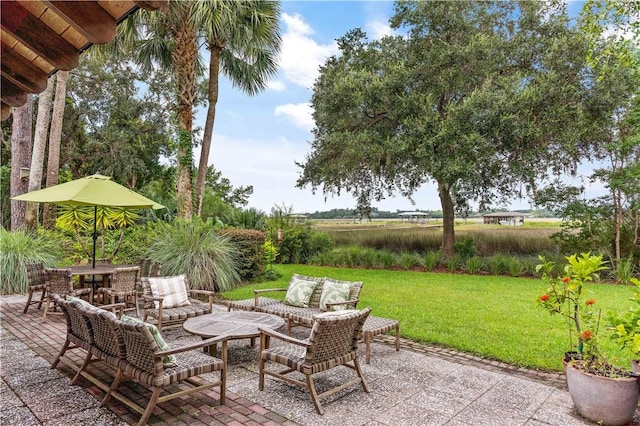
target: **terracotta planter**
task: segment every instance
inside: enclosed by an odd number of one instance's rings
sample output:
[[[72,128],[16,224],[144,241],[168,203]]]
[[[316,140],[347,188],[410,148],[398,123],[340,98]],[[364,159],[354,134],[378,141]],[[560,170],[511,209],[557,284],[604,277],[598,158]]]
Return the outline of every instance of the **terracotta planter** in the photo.
[[[563,360],[569,391],[575,406],[580,415],[592,421],[609,426],[620,426],[630,423],[633,419],[638,402],[640,389],[637,379],[633,377],[625,378],[611,378],[594,375],[580,370]]]

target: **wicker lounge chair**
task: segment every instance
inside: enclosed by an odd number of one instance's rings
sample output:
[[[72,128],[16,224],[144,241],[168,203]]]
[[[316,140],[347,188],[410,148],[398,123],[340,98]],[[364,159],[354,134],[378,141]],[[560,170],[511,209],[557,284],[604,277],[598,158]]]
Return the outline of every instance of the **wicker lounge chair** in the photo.
[[[227,343],[225,335],[209,339],[193,344],[169,350],[161,351],[149,329],[145,324],[131,324],[117,320],[108,322],[122,334],[126,355],[126,362],[117,361],[118,370],[115,378],[101,405],[104,406],[112,396],[142,414],[137,426],[141,426],[145,424],[157,404],[214,387],[219,387],[220,404],[225,404],[226,386],[227,352]],[[116,390],[124,377],[128,377],[152,390],[152,394],[145,408],[141,407]],[[222,343],[222,359],[215,358],[207,354],[203,353],[201,349],[217,343]],[[220,373],[220,380],[199,382],[191,378],[216,371]],[[169,355],[175,355],[177,359],[175,366],[170,367],[163,365],[163,358]],[[181,383],[192,386],[189,388],[166,386]],[[160,396],[162,391],[170,392],[173,388],[174,392]]]
[[[92,289],[86,288],[78,289],[74,290],[71,270],[67,268],[45,268],[46,278],[46,287],[45,308],[43,316],[43,321],[45,321],[51,307],[56,305],[52,295],[57,294],[62,297],[69,295],[79,297],[86,295],[88,300],[92,300]]]
[[[113,304],[122,297],[122,302],[128,305],[133,305],[137,316],[139,317],[138,298],[138,286],[140,269],[137,265],[133,267],[126,267],[116,268],[114,272],[111,276],[111,283],[109,288],[98,288],[98,293],[104,295],[104,301]]]
[[[35,263],[27,264],[26,267],[28,287],[29,289],[27,301],[23,313],[27,313],[29,306],[33,304],[38,304],[38,309],[40,309],[45,299],[46,283],[46,274],[44,266],[40,261]],[[33,295],[37,292],[41,292],[39,300],[33,300]]]
[[[163,298],[154,297],[151,290],[148,277],[142,277],[143,294],[142,297],[144,302],[143,317],[143,322],[150,318],[154,320],[159,330],[166,326],[174,325],[183,323],[186,319],[202,315],[209,314],[213,311],[213,298],[215,293],[210,291],[189,289],[187,280],[187,293],[191,296],[199,295],[207,297],[208,302],[204,302],[189,296],[190,305],[171,308],[165,308]],[[155,302],[159,302],[157,308]]]
[[[325,313],[317,316],[313,325],[310,336],[307,340],[299,340],[283,334],[267,329],[261,329],[259,372],[259,390],[264,390],[264,376],[268,375],[291,384],[307,388],[318,413],[325,414],[319,400],[333,394],[349,386],[359,383],[365,392],[369,392],[366,382],[361,372],[358,357],[358,347],[363,325],[371,310],[367,308],[361,311],[342,311]],[[341,365],[354,370],[358,377],[317,395],[312,375]],[[283,371],[268,370],[264,367],[268,361],[287,366]],[[270,338],[278,339],[290,344],[269,348]],[[298,372],[304,374],[306,378],[305,382],[293,378],[286,375],[293,372]]]

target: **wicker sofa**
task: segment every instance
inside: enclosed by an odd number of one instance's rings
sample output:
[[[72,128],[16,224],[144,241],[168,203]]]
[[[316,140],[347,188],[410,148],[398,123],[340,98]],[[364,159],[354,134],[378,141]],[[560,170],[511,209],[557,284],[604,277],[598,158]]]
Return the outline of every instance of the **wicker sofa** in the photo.
[[[307,307],[294,306],[284,303],[283,297],[289,288],[258,289],[254,291],[254,298],[227,302],[228,310],[244,310],[268,313],[282,317],[286,320],[288,334],[291,335],[291,328],[299,325],[311,328],[314,322],[314,317],[320,313],[333,309],[337,306],[341,308],[356,309],[363,286],[362,282],[339,281],[324,277],[306,277],[295,273],[291,279],[290,284],[296,279],[314,280],[318,283],[311,296]],[[366,363],[370,364],[371,354],[371,343],[374,337],[391,331],[395,332],[395,350],[399,351],[400,343],[399,320],[368,315],[362,331],[365,347],[365,355]],[[322,293],[326,282],[348,283],[351,287],[348,300],[326,304],[326,309],[322,309],[320,303]],[[276,293],[284,295],[280,298],[266,297],[265,295]]]
[[[254,298],[228,302],[228,310],[244,310],[260,312],[276,315],[285,319],[289,335],[293,326],[301,325],[309,328],[313,326],[314,316],[322,312],[339,309],[356,309],[359,300],[359,296],[364,283],[360,281],[342,281],[324,277],[311,277],[295,274],[291,278],[290,284],[298,279],[312,281],[317,283],[306,306],[296,306],[285,303],[284,296],[288,288],[259,289],[254,291]],[[348,285],[350,289],[347,300],[327,303],[321,308],[321,296],[327,282]],[[271,293],[280,293],[283,298],[275,298],[262,296]]]
[[[62,349],[50,367],[55,368],[67,350],[79,348],[86,352],[84,363],[79,367],[72,383],[74,384],[81,375],[106,392],[101,405],[105,405],[112,397],[142,414],[137,426],[145,425],[157,403],[160,403],[214,387],[219,387],[220,405],[225,403],[227,360],[227,342],[224,336],[216,337],[180,347],[162,349],[147,323],[131,323],[120,320],[112,312],[83,304],[76,300],[68,301],[57,295],[53,295],[67,319],[67,337]],[[152,395],[144,408],[117,390],[125,376],[152,390]],[[115,369],[113,381],[110,385],[102,382],[86,369],[95,361],[100,361]],[[202,353],[201,349],[222,342],[222,351],[221,360]],[[219,380],[192,380],[198,375],[219,371]],[[171,386],[178,383],[192,385],[188,388]]]

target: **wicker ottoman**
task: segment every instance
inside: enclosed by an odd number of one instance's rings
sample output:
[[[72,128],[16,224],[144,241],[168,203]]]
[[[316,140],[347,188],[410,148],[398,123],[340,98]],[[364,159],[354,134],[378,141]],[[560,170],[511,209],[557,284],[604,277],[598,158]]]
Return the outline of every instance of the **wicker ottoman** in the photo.
[[[366,363],[370,364],[370,345],[374,336],[381,334],[387,333],[388,331],[395,330],[395,343],[396,351],[399,351],[400,345],[399,322],[396,320],[373,316],[369,315],[364,324],[363,328],[363,332],[365,344],[365,355]]]

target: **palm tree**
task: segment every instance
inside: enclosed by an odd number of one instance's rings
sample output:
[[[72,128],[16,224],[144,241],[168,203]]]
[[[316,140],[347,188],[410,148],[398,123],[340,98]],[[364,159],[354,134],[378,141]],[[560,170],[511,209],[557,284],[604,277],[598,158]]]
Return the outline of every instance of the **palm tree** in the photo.
[[[104,50],[121,53],[131,53],[138,64],[146,70],[151,70],[155,67],[171,70],[175,96],[175,118],[177,122],[177,196],[178,217],[190,218],[193,214],[192,189],[191,175],[193,151],[192,132],[193,124],[193,107],[195,99],[197,70],[197,65],[199,61],[197,33],[202,17],[198,13],[201,9],[196,2],[189,1],[169,0],[158,12],[139,11],[118,27],[118,36],[112,45]]]
[[[204,167],[199,168],[206,175],[206,161],[209,152],[218,92],[218,76],[220,67],[236,85],[252,95],[265,88],[267,78],[275,73],[275,56],[279,50],[280,39],[277,29],[277,19],[279,15],[279,3],[254,0],[239,2],[231,0],[204,0],[190,1],[170,0],[157,12],[140,11],[118,28],[119,34],[114,43],[133,53],[138,64],[147,69],[157,66],[172,70],[176,98],[175,103],[177,126],[177,185],[178,217],[189,218],[193,213],[191,169],[193,157],[193,107],[195,100],[197,77],[202,69],[198,47],[199,40],[204,40],[212,52],[210,66],[209,97],[210,102],[203,146]],[[204,184],[204,174],[199,180],[201,189]],[[198,201],[203,196],[200,188]]]
[[[196,183],[196,211],[199,216],[201,212],[205,178],[213,133],[219,90],[219,75],[221,70],[231,81],[234,86],[239,88],[249,95],[254,95],[264,90],[269,77],[275,75],[277,68],[276,57],[279,51],[281,40],[278,25],[280,13],[280,3],[276,1],[249,0],[245,1],[224,1],[226,7],[211,7],[216,1],[209,0],[199,3],[204,9],[203,37],[210,52],[208,90],[208,107]]]

